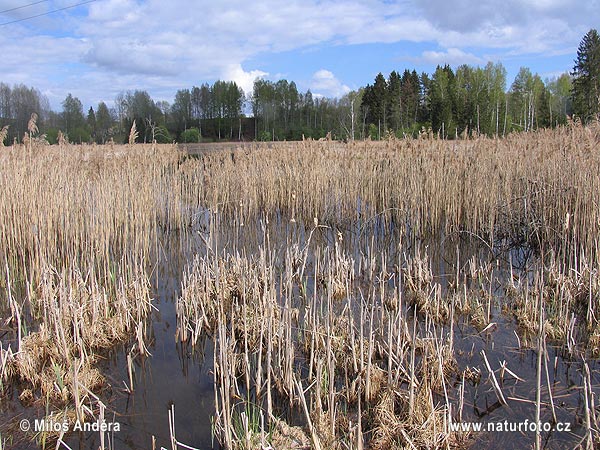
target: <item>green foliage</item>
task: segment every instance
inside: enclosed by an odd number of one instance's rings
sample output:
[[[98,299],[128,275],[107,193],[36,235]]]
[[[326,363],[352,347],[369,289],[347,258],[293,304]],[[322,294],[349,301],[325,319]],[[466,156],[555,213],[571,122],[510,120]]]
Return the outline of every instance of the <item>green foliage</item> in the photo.
[[[42,107],[47,102],[36,90],[22,86],[10,87],[0,82],[0,120],[11,127],[6,142],[22,137],[32,111],[40,111],[39,128],[54,143],[58,129],[62,129],[71,141],[104,143],[112,139],[127,143],[132,122],[136,121],[139,142],[171,142],[174,136],[181,141],[254,139],[266,141],[277,140],[300,140],[304,137],[317,139],[328,135],[340,139],[383,138],[386,129],[400,137],[418,134],[422,127],[431,128],[434,134],[449,138],[468,134],[504,135],[513,130],[527,130],[566,123],[566,116],[574,113],[587,120],[598,114],[599,104],[598,81],[600,68],[598,34],[591,29],[581,43],[572,79],[567,73],[546,82],[526,68],[522,68],[507,93],[506,69],[499,63],[489,63],[484,67],[461,65],[454,70],[447,65],[437,67],[433,74],[419,74],[414,70],[392,71],[387,78],[380,72],[372,84],[338,98],[327,98],[309,91],[299,92],[295,83],[284,79],[276,81],[256,79],[251,97],[246,98],[241,88],[234,82],[218,80],[214,83],[177,91],[172,105],[165,101],[155,102],[145,90],[127,91],[118,95],[111,110],[102,102],[84,116],[81,102],[70,94],[64,99],[62,112],[56,113]],[[251,117],[244,117],[244,102],[252,109]]]
[[[444,67],[438,66],[432,78],[431,82],[429,99],[429,106],[433,131],[444,138],[451,135],[455,128],[455,123],[453,113],[455,109],[456,96],[455,81],[455,76],[450,66],[446,65]]]
[[[595,29],[591,29],[583,38],[578,49],[574,68],[572,73],[573,77],[573,87],[572,96],[574,113],[584,122],[588,122],[596,117],[600,111],[600,37]]]
[[[172,136],[171,135],[165,126],[160,125],[156,127],[155,132],[155,139],[157,143],[164,144],[168,144],[173,142]]]
[[[528,68],[522,67],[516,77],[511,87],[509,94],[509,99],[511,118],[511,122],[513,129],[526,131],[537,128],[549,126],[551,121],[550,114],[550,95],[540,76],[536,74],[532,74]]]
[[[567,72],[556,78],[548,81],[546,84],[551,96],[550,108],[551,124],[553,126],[566,124],[566,117],[573,115],[573,105],[571,96],[572,86],[572,80]]]
[[[67,134],[71,136],[76,129],[80,129],[77,132],[78,137],[81,137],[81,129],[85,124],[85,120],[83,112],[83,107],[81,102],[77,97],[73,97],[70,92],[62,103],[63,108],[62,117],[62,122],[63,128]]]
[[[259,133],[258,138],[259,141],[266,142],[271,141],[273,138],[272,133],[268,131],[264,130]]]
[[[87,143],[92,141],[91,135],[88,129],[84,126],[80,126],[71,130],[71,131],[68,135],[69,142],[76,143]]]
[[[95,113],[93,107],[90,107],[88,111],[86,122],[87,127],[90,132],[91,136],[95,141],[96,139],[96,118]]]
[[[100,102],[98,105],[95,116],[96,126],[96,142],[100,143],[104,143],[109,140],[112,130],[112,125],[114,121],[109,110],[107,106],[104,102]]]
[[[386,103],[387,111],[386,115],[387,117],[387,125],[391,128],[395,130],[399,129],[401,125],[402,113],[402,80],[398,72],[392,71],[389,76],[387,85],[388,91],[386,95],[387,99]]]
[[[198,128],[192,128],[185,130],[181,135],[180,142],[187,143],[195,143],[200,142],[200,134]]]
[[[192,119],[192,99],[190,90],[187,89],[177,90],[173,104],[171,107],[171,115],[175,123],[175,129],[178,134],[183,132],[189,125]],[[186,143],[190,141],[182,141]]]
[[[369,125],[368,134],[371,140],[377,140],[380,139],[378,126],[372,123],[370,124]]]
[[[376,124],[378,129],[380,128],[385,129],[387,124],[387,98],[388,94],[387,83],[383,75],[380,72],[376,77],[373,85],[366,85],[362,101],[362,109],[367,123]]]
[[[48,128],[46,131],[46,140],[47,140],[49,144],[53,145],[58,143],[58,136],[59,130],[56,128]]]

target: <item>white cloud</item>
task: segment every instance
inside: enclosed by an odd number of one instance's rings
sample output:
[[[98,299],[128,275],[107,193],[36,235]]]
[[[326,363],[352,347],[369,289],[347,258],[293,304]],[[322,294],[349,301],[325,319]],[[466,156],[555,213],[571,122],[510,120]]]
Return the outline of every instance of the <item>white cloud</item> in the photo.
[[[313,74],[310,84],[310,88],[316,96],[336,97],[340,97],[349,92],[351,89],[336,78],[334,74],[330,71],[325,69],[321,69]]]
[[[486,63],[481,54],[528,55],[547,55],[557,51],[574,53],[581,38],[590,27],[600,22],[600,9],[596,0],[576,5],[559,0],[508,0],[501,6],[494,0],[405,0],[396,2],[387,0],[264,0],[252,2],[237,0],[207,1],[170,0],[103,0],[85,6],[13,25],[2,30],[0,41],[4,60],[11,63],[5,68],[0,81],[32,85],[46,92],[81,92],[80,97],[84,102],[94,100],[105,86],[110,94],[126,89],[147,89],[154,97],[181,88],[220,78],[236,81],[248,93],[255,78],[268,75],[266,68],[249,62],[274,52],[284,52],[316,47],[376,43],[425,42],[442,50],[436,51],[427,50],[414,60],[435,64]],[[309,87],[325,95],[342,95],[350,89],[326,69],[313,74]],[[290,69],[282,67],[269,71],[289,73]],[[22,2],[6,0],[7,8]],[[55,0],[54,5],[60,5],[68,0]]]
[[[244,90],[244,94],[252,93],[254,81],[258,78],[263,78],[269,75],[266,71],[254,70],[248,72],[244,71],[240,64],[234,64],[228,67],[227,67],[223,74],[222,78],[229,81],[233,81]]]
[[[600,9],[597,1],[575,4],[559,0],[507,0],[500,6],[496,0],[479,0],[475,2],[468,0],[423,0],[414,2],[419,16],[434,26],[437,31],[434,40],[443,47],[487,47],[507,49],[520,54],[527,54],[545,52],[557,47],[575,46],[589,28],[600,21]]]
[[[457,66],[462,64],[479,65],[484,65],[487,61],[470,53],[467,53],[457,48],[450,48],[446,51],[439,52],[435,51],[424,51],[420,57],[414,59],[415,62],[423,64],[440,65],[448,64],[452,66]]]
[[[135,39],[128,41],[118,41],[114,42],[107,39],[101,39],[94,42],[92,46],[84,55],[83,61],[99,67],[110,69],[119,73],[132,74],[139,74],[173,76],[178,74],[177,64],[173,57],[172,48],[168,45],[151,42],[145,42]]]

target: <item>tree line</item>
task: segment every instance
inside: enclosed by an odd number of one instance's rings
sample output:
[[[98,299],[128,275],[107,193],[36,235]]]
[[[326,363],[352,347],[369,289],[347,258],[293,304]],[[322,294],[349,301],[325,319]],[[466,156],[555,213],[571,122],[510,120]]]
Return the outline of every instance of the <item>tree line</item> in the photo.
[[[233,81],[217,81],[211,85],[203,84],[199,87],[178,90],[172,103],[153,100],[148,92],[144,90],[119,92],[111,108],[103,101],[85,111],[82,102],[70,92],[61,104],[63,111],[57,112],[50,109],[48,100],[39,90],[22,85],[11,86],[0,82],[0,127],[9,126],[6,142],[20,141],[25,133],[32,112],[38,113],[38,127],[50,143],[57,143],[59,132],[73,143],[90,142],[105,143],[110,141],[127,142],[131,126],[135,120],[139,142],[150,142],[169,143],[175,140],[181,142],[197,142],[202,138],[218,140],[224,139],[229,140],[241,139],[250,133],[245,128],[253,128],[244,121],[243,107],[246,100],[243,90]],[[242,136],[242,123],[244,127],[245,136]]]
[[[488,63],[484,68],[461,65],[454,71],[449,65],[438,66],[432,75],[405,70],[402,75],[394,71],[386,79],[380,72],[372,85],[367,85],[364,91],[361,104],[363,133],[375,139],[381,138],[384,133],[400,136],[417,134],[423,128],[443,138],[453,138],[466,134],[504,135],[515,130],[527,131],[535,128],[555,126],[566,123],[567,117],[573,113],[571,94],[571,77],[567,74],[545,82],[536,74],[532,74],[528,68],[521,68],[510,88],[506,90],[506,69],[499,63]]]
[[[322,138],[328,135],[335,139],[381,139],[387,136],[415,136],[425,131],[447,139],[471,134],[504,135],[513,131],[525,131],[564,124],[569,116],[574,116],[583,122],[594,120],[600,111],[600,39],[596,30],[592,29],[584,37],[579,46],[573,71],[545,81],[525,67],[521,68],[508,90],[506,70],[501,63],[488,63],[485,67],[459,66],[454,70],[448,65],[438,66],[432,74],[422,73],[407,69],[402,72],[392,71],[386,78],[380,72],[371,84],[338,98],[327,98],[310,92],[300,92],[293,81],[256,79],[251,96],[246,94],[235,82],[221,80],[177,91],[172,103],[153,100],[146,90],[124,91],[114,99],[112,108],[103,102],[85,111],[80,100],[69,93],[62,103],[62,112],[52,111],[46,97],[37,89],[21,85],[10,86],[0,82],[0,128],[9,125],[6,143],[23,138],[32,111],[39,115],[38,126],[50,143],[56,142],[60,132],[72,142],[125,142],[135,120],[139,142],[199,142],[203,140],[299,140],[303,138]]]

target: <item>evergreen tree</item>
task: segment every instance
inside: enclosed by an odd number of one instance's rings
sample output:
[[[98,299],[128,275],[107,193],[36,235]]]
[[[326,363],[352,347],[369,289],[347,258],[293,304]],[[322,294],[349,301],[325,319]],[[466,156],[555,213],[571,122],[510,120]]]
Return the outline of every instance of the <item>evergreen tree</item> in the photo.
[[[380,72],[376,77],[373,87],[373,93],[372,122],[378,126],[378,138],[381,138],[382,132],[387,129],[386,99],[387,89],[387,82]]]
[[[90,132],[92,139],[96,140],[96,118],[95,113],[93,107],[90,107],[88,111],[87,120],[86,119],[87,126]]]
[[[574,69],[572,73],[573,77],[573,108],[574,112],[582,121],[587,122],[595,117],[600,110],[600,37],[595,29],[591,29],[583,38],[578,49]]]
[[[419,118],[418,116],[421,105],[421,81],[416,71],[414,69],[411,73],[407,68],[402,75],[401,84],[401,101],[402,105],[401,112],[401,124],[402,128],[407,129],[411,128],[418,122]]]
[[[385,131],[387,125],[386,120],[387,119],[386,108],[387,83],[383,75],[380,73],[376,76],[374,85],[367,85],[362,99],[361,108],[363,111],[363,126],[372,125],[376,131],[374,137],[378,139],[381,138],[382,131]]]
[[[400,75],[396,71],[392,71],[389,76],[387,86],[387,117],[388,127],[395,131],[399,130],[403,126],[401,125],[402,113],[401,90],[402,86]]]

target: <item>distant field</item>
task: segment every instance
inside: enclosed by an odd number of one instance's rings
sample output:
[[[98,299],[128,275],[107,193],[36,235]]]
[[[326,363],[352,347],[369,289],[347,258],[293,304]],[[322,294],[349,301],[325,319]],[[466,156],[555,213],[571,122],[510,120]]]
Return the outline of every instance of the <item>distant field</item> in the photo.
[[[292,148],[298,144],[298,142],[291,141],[289,142],[220,142],[212,143],[208,142],[204,143],[188,143],[178,144],[178,148],[183,151],[193,154],[197,154],[214,151],[225,151],[247,149],[245,150],[255,149]]]

